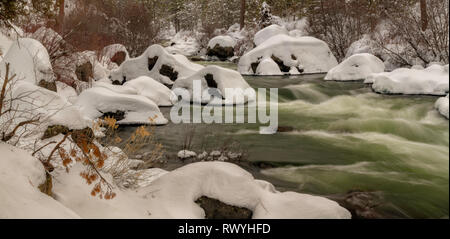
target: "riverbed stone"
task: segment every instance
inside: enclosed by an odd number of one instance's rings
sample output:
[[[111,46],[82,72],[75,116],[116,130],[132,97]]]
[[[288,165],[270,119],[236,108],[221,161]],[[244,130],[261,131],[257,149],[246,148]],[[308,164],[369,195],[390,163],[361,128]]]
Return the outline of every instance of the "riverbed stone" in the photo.
[[[221,201],[204,196],[201,196],[196,202],[205,212],[205,218],[208,219],[252,219],[253,213],[251,210],[244,208],[229,205],[222,202]]]

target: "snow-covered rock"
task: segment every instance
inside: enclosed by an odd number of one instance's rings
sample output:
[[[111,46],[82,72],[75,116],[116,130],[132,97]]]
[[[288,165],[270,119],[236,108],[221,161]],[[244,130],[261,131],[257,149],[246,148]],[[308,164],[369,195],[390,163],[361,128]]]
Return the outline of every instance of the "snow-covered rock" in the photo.
[[[436,109],[444,116],[448,119],[449,119],[449,95],[445,96],[447,97],[442,97],[438,99],[435,105]]]
[[[352,55],[364,53],[375,54],[377,50],[376,49],[376,44],[374,40],[369,36],[371,35],[364,35],[362,38],[357,41],[353,42],[348,49],[346,53],[346,58],[348,58],[352,56]]]
[[[240,58],[238,68],[240,73],[246,75],[251,75],[256,73],[256,70],[259,63],[265,59],[272,58],[279,65],[280,69],[283,73],[287,74],[291,71],[292,67],[299,68],[299,72],[308,73],[320,73],[327,72],[338,64],[336,59],[326,43],[318,39],[311,37],[302,37],[296,38],[285,35],[276,35],[261,44]]]
[[[164,85],[156,81],[149,77],[145,76],[141,76],[131,81],[127,82],[123,85],[113,85],[109,83],[100,81],[93,84],[93,86],[105,88],[119,94],[134,95],[144,96],[155,103],[159,106],[172,106],[177,100],[176,95],[168,88]]]
[[[266,58],[260,62],[256,70],[256,75],[281,75],[283,74],[280,69],[278,65],[276,63],[272,58]]]
[[[72,104],[75,102],[78,97],[78,95],[75,89],[72,87],[62,82],[57,81],[56,84],[57,90],[57,94],[64,98],[69,102]]]
[[[139,57],[130,59],[122,63],[122,65],[116,70],[111,71],[111,80],[116,84],[123,84],[128,81],[135,79],[141,76],[148,76],[165,85],[171,86],[177,79],[191,76],[196,72],[204,68],[203,66],[190,62],[184,55],[173,55],[168,53],[164,48],[159,45],[152,45]]]
[[[92,120],[102,117],[105,113],[124,113],[123,119],[117,119],[117,124],[149,124],[162,125],[168,122],[164,117],[155,103],[144,96],[118,93],[109,89],[101,87],[95,87],[84,91],[80,94],[75,104],[77,106],[78,106],[85,116]]]
[[[195,103],[204,103],[232,105],[235,104],[243,104],[254,99],[255,92],[238,72],[217,66],[211,65],[201,70],[189,77],[180,79],[175,82],[173,89],[181,88],[186,89],[190,92],[191,100]],[[194,87],[196,82],[201,82],[201,96],[197,94],[193,94]],[[202,92],[206,90],[209,89],[207,95]]]
[[[185,159],[194,158],[198,155],[195,152],[187,150],[181,150],[183,151],[179,151],[177,155],[179,159]]]
[[[55,79],[47,50],[39,41],[29,38],[21,38],[14,41],[14,42],[0,64],[0,77],[4,78],[6,67],[6,63],[10,63],[10,76],[16,73],[16,79],[20,80],[24,80],[33,84],[46,86],[49,85],[53,85],[53,87],[48,87],[55,91],[56,91],[54,84]]]
[[[113,44],[103,48],[102,53],[101,55],[112,62],[116,63],[118,67],[119,66],[120,66],[123,61],[127,60],[130,58],[127,50],[125,46],[121,44]]]
[[[366,53],[362,53],[360,54],[356,54],[351,56],[345,60],[337,66],[329,71],[324,80],[346,81],[363,80],[370,75],[374,73],[379,73],[384,72],[385,66],[382,60],[373,55]]]
[[[221,60],[225,60],[234,56],[234,48],[236,45],[236,40],[229,36],[216,36],[209,41],[207,49],[207,55],[212,57],[216,57],[220,59]]]
[[[205,213],[194,201],[203,196],[215,199],[232,206],[243,207],[253,211],[253,219],[275,218],[279,219],[296,218],[306,218],[310,219],[319,218],[332,218],[347,219],[351,217],[350,213],[335,202],[325,198],[291,192],[274,192],[273,186],[268,188],[268,184],[254,179],[252,175],[236,165],[222,162],[202,162],[188,165],[168,173],[159,178],[146,188],[140,189],[138,193],[149,200],[149,202],[158,205],[158,210],[149,211],[156,216],[161,215],[165,218],[179,218],[200,219],[205,218]]]
[[[31,156],[26,152],[22,150],[4,143],[0,142],[0,218],[12,219],[23,218],[36,219],[51,218],[56,219],[69,218],[80,218],[77,214],[49,196],[41,192],[38,187],[46,181],[46,172],[41,162],[37,159]]]
[[[256,46],[258,46],[262,43],[274,36],[279,35],[289,35],[289,33],[285,28],[275,24],[273,24],[257,32],[254,37],[254,42]]]
[[[365,81],[365,83],[372,83],[373,90],[379,93],[392,94],[415,94],[438,95],[446,95],[449,91],[449,66],[433,65],[423,70],[400,68],[391,72],[387,72],[370,75]]]

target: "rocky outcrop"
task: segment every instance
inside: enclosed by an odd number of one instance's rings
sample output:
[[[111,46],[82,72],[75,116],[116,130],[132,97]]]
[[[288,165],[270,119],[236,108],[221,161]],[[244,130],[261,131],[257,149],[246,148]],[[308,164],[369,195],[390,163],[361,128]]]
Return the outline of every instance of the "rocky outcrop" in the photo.
[[[206,197],[207,196],[201,196],[196,202],[205,212],[205,218],[208,219],[252,219],[253,213],[251,210],[244,208],[228,205],[218,200]]]
[[[83,64],[77,66],[75,72],[77,77],[79,81],[88,82],[94,77],[93,72],[93,67],[91,63],[89,62],[87,62]]]
[[[212,48],[208,47],[207,51],[207,55],[213,57],[217,57],[222,61],[224,61],[234,56],[234,49],[231,47],[223,47],[218,44],[217,44]]]

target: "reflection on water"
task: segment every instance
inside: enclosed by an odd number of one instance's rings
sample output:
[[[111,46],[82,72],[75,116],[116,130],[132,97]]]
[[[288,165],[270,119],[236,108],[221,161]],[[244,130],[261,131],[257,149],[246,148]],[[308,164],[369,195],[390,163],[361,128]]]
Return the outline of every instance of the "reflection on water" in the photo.
[[[240,146],[248,151],[250,162],[267,162],[278,167],[255,172],[255,176],[270,181],[283,190],[290,190],[326,196],[345,193],[351,190],[373,191],[381,192],[386,202],[378,207],[383,215],[418,218],[448,218],[449,201],[449,122],[438,114],[433,107],[437,97],[421,96],[389,96],[372,93],[369,87],[360,82],[326,82],[322,80],[323,75],[310,75],[298,77],[244,77],[255,88],[279,88],[279,125],[292,127],[293,131],[274,135],[258,135],[259,125],[246,124],[232,125],[195,125],[194,150],[200,151],[205,148],[219,147],[229,140],[239,141]],[[192,126],[170,124],[156,129],[156,133],[168,152],[176,152],[183,147],[183,131]],[[167,115],[170,109],[163,109]]]

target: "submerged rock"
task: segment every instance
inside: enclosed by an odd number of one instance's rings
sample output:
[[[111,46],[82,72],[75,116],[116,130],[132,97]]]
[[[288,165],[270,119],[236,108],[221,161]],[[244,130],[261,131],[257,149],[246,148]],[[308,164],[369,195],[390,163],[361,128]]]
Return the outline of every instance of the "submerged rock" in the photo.
[[[196,202],[205,212],[205,218],[208,219],[252,219],[253,213],[251,210],[245,208],[228,205],[218,200],[202,196]]]

